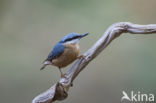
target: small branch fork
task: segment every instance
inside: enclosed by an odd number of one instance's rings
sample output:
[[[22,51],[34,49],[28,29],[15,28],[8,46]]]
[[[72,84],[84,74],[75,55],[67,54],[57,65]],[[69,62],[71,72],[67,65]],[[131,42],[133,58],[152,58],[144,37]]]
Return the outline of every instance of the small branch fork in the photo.
[[[73,81],[78,75],[89,63],[91,61],[97,56],[99,55],[99,53],[107,47],[112,40],[119,36],[123,33],[140,34],[149,34],[156,33],[156,24],[144,25],[133,24],[129,22],[118,22],[120,23],[116,23],[110,26],[100,39],[86,52],[82,55],[84,55],[84,58],[82,58],[78,59],[74,65],[73,65],[71,69],[69,69],[65,75],[65,77],[60,79],[60,80],[49,89],[41,94],[37,96],[33,99],[32,103],[52,103],[57,100],[61,101],[67,98],[69,89],[72,85]]]

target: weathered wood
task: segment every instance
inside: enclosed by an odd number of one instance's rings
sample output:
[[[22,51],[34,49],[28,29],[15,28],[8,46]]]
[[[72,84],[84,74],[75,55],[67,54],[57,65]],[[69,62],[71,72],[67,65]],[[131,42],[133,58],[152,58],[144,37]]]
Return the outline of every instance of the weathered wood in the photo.
[[[149,34],[156,33],[156,24],[144,25],[133,24],[129,22],[118,22],[120,23],[116,23],[109,27],[105,33],[103,35],[88,51],[83,54],[84,56],[84,58],[82,58],[78,59],[74,65],[73,65],[71,69],[68,70],[65,76],[65,78],[61,78],[58,83],[55,84],[49,89],[45,92],[39,95],[33,99],[32,103],[51,103],[57,100],[61,100],[59,101],[66,99],[68,95],[68,91],[70,87],[71,87],[74,80],[78,75],[88,64],[91,61],[103,50],[107,47],[112,40],[119,36],[123,33],[140,34]]]

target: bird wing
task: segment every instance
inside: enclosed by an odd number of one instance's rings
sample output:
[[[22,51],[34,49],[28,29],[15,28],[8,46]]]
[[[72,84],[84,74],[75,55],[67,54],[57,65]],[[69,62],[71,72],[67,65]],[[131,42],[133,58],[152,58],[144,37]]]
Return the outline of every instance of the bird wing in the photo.
[[[64,52],[65,46],[63,44],[59,43],[57,43],[54,47],[53,49],[49,54],[46,60],[50,61],[57,58],[58,57]]]

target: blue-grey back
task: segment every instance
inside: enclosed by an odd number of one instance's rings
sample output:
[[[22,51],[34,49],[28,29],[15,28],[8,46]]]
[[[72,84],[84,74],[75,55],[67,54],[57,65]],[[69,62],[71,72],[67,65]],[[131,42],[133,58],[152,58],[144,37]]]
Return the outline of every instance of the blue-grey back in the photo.
[[[71,33],[70,33],[62,38],[62,39],[58,42],[63,43],[67,40],[69,40],[75,37],[80,37],[81,35],[77,33],[73,33],[75,32]]]
[[[57,58],[58,57],[64,52],[65,46],[61,43],[57,43],[49,54],[47,59],[45,59],[50,61]]]

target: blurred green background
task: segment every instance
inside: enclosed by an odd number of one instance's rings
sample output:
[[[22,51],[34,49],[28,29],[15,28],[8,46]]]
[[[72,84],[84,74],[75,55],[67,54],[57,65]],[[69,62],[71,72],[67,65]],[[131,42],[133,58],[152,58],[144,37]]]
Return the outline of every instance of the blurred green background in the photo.
[[[61,39],[65,35],[71,32],[85,33],[89,31],[90,35],[81,41],[81,53],[83,53],[93,45],[102,35],[109,26],[114,23],[127,21],[139,24],[152,24],[156,23],[156,0],[0,0],[0,103],[30,103],[33,98],[42,92],[46,90],[56,82],[57,82],[60,76],[59,71],[56,67],[49,66],[43,71],[39,70],[43,61],[57,41]],[[122,96],[122,90],[129,92],[133,90],[137,92],[138,90],[142,93],[156,93],[156,74],[156,35],[137,35],[123,34],[112,42],[106,49],[81,72],[74,82],[74,87],[71,88],[69,92],[69,97],[61,103],[119,103]],[[70,65],[63,70],[64,72],[72,66]]]

